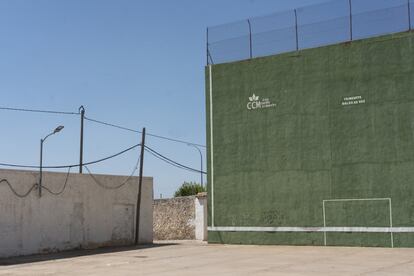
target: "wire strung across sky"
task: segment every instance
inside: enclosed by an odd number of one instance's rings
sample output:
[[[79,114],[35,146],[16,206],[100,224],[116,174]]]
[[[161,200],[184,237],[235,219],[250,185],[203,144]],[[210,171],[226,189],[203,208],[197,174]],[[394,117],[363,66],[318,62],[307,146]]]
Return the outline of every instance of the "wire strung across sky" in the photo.
[[[124,181],[119,184],[115,186],[109,186],[105,185],[98,180],[87,166],[88,165],[94,164],[105,161],[123,154],[141,145],[142,144],[137,144],[117,153],[107,157],[94,161],[85,163],[83,166],[88,172],[93,181],[97,184],[103,188],[113,190],[118,189],[125,185],[132,177],[135,173],[137,169],[140,162],[140,156],[138,159],[131,173]],[[165,156],[153,149],[145,145],[145,151],[146,151],[155,157],[177,168],[189,171],[195,173],[199,173],[206,174],[206,172],[189,167],[171,159]],[[59,191],[55,192],[45,185],[42,185],[42,189],[43,188],[52,195],[57,196],[62,194],[66,190],[68,183],[71,168],[79,166],[80,165],[67,165],[63,166],[46,166],[42,168],[68,168],[68,169],[64,183],[62,187]],[[22,194],[18,193],[13,187],[7,179],[1,179],[0,184],[5,182],[15,196],[21,198],[25,198],[30,194],[32,190],[36,188],[40,184],[35,183],[30,187],[28,191]],[[12,164],[0,163],[0,166],[9,166],[25,168],[40,168],[37,166],[22,165]]]
[[[133,169],[131,174],[122,182],[118,185],[112,186],[105,185],[102,183],[95,177],[87,166],[84,166],[90,176],[96,184],[105,189],[113,190],[118,189],[122,187],[129,182],[129,181],[137,170],[140,161],[140,157],[138,157],[138,159]],[[17,192],[7,179],[1,179],[0,184],[5,182],[14,195],[20,198],[24,198],[28,196],[34,189],[38,187],[39,183],[34,183],[25,193],[21,194]],[[66,175],[64,183],[62,187],[59,191],[54,192],[52,189],[45,185],[42,185],[42,188],[46,191],[52,195],[57,196],[63,194],[66,189],[68,185],[70,173],[72,167],[69,167]]]
[[[175,167],[186,170],[191,172],[200,173],[206,174],[206,172],[196,169],[190,167],[182,164],[167,157],[147,146],[145,146],[145,150],[155,157]],[[119,152],[103,158],[97,160],[84,163],[83,165],[89,172],[89,170],[86,166],[99,163],[116,157],[121,155],[138,147],[142,144],[136,144]],[[25,168],[40,169],[40,166],[30,165],[26,165],[6,163],[0,163],[0,166],[7,167]],[[79,164],[71,164],[69,165],[46,166],[42,166],[42,168],[47,169],[61,169],[68,168],[70,172],[71,168],[82,166]]]
[[[97,180],[91,172],[87,165],[95,164],[114,158],[140,146],[142,144],[137,144],[115,154],[93,161],[87,162],[82,164],[76,164],[52,166],[42,166],[42,168],[49,169],[62,169],[67,168],[68,170],[63,186],[59,191],[55,192],[46,186],[42,187],[51,194],[57,196],[64,192],[68,184],[69,175],[72,168],[77,167],[84,166],[94,181],[101,187],[109,189],[118,189],[126,184],[136,171],[140,160],[139,158],[130,176],[129,176],[120,184],[116,186],[108,186],[104,185]],[[149,147],[145,145],[145,151],[157,158],[177,168],[189,171],[195,173],[207,174],[204,171],[192,168],[182,164],[169,158]],[[0,106],[0,110],[41,113],[65,115],[80,115],[81,107],[78,112],[72,112],[48,110],[32,109],[5,107]],[[118,125],[90,118],[84,116],[84,119],[96,123],[132,132],[142,134],[142,131],[136,130]],[[34,183],[27,192],[21,194],[16,191],[7,179],[0,179],[0,183],[6,183],[13,193],[15,195],[20,198],[26,197],[40,184]],[[197,146],[205,148],[204,145],[194,143],[186,141],[149,133],[145,135],[153,137],[183,144]],[[7,167],[40,169],[40,166],[5,163],[0,163],[0,166]]]
[[[177,162],[163,155],[151,148],[147,146],[145,146],[145,150],[155,157],[175,167],[186,170],[191,172],[207,174],[206,172],[196,169],[192,168]]]
[[[84,163],[84,166],[98,163],[114,158],[127,152],[141,145],[142,144],[137,144],[128,148],[117,153],[97,160]],[[40,169],[40,166],[29,165],[25,165],[6,163],[0,163],[0,166],[7,167],[27,168]],[[68,165],[48,166],[42,166],[42,168],[49,169],[58,169],[69,168],[78,167],[81,165],[79,164],[70,164],[72,165]]]
[[[85,116],[85,120],[86,120],[100,124],[128,131],[141,134],[142,132],[143,131],[136,130],[118,125],[90,118]],[[152,137],[167,140],[184,144],[197,146],[205,148],[207,147],[204,145],[199,144],[182,140],[171,138],[155,134],[149,133],[147,131],[146,135]]]
[[[80,109],[81,111],[81,107],[78,112],[74,112],[58,111],[51,110],[29,109],[20,108],[6,107],[0,107],[0,110],[14,111],[25,112],[46,113],[53,114],[76,115],[80,115],[81,114]],[[85,115],[84,119],[92,122],[116,128],[123,130],[132,132],[137,133],[142,133],[142,131],[137,130],[118,125],[102,121],[95,119],[89,118]],[[148,133],[145,134],[147,135],[156,138],[184,144],[197,146],[205,148],[207,147],[204,145],[199,144],[178,139],[168,137],[160,135]]]
[[[0,110],[16,111],[27,112],[43,113],[56,114],[73,115],[78,115],[81,113],[77,112],[73,112],[57,111],[48,110],[30,109],[17,108],[5,107],[0,107]]]

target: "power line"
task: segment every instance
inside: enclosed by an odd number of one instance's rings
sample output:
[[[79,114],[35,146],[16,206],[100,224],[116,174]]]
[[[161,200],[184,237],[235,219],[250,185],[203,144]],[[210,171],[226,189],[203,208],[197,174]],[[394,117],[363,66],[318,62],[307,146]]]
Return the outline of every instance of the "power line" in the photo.
[[[114,186],[108,186],[101,183],[93,174],[87,166],[84,166],[88,173],[94,181],[97,184],[103,188],[112,190],[121,188],[123,186],[130,180],[138,168],[138,167],[140,160],[140,156],[139,156],[135,165],[132,172],[131,173],[123,182],[118,185]]]
[[[141,134],[142,132],[143,131],[136,130],[118,125],[111,123],[106,122],[90,118],[89,118],[85,116],[85,120],[86,120],[97,123],[103,125],[120,129],[132,132]],[[193,145],[205,148],[207,147],[204,145],[199,144],[182,140],[168,137],[150,133],[146,133],[147,136],[151,136],[152,137],[180,143],[189,145]]]
[[[76,112],[57,111],[53,110],[28,109],[21,108],[5,107],[0,107],[0,110],[16,111],[25,112],[46,113],[53,114],[76,115],[80,115],[80,111]],[[143,132],[141,131],[122,126],[102,121],[91,118],[85,116],[84,119],[89,121],[108,126],[132,132],[141,134]],[[207,147],[204,145],[199,144],[182,140],[155,134],[147,133],[147,135],[156,138],[170,141],[180,143],[193,145],[205,148]]]
[[[89,165],[98,163],[114,158],[127,152],[141,145],[142,144],[137,144],[128,148],[117,153],[104,158],[99,159],[91,162],[84,163],[84,165]],[[0,166],[9,167],[28,168],[40,169],[40,167],[38,166],[28,165],[24,165],[5,163],[0,163]],[[81,165],[77,164],[74,164],[70,165],[50,166],[42,166],[42,168],[49,169],[58,169],[74,167],[78,167]]]
[[[48,186],[42,185],[42,188],[44,189],[51,194],[57,196],[63,193],[65,190],[66,189],[69,177],[70,171],[72,167],[69,167],[68,170],[64,184],[62,188],[59,192],[54,192],[47,187]]]
[[[101,121],[95,119],[89,118],[85,116],[84,118],[89,121],[104,125],[108,126],[113,127],[124,130],[136,133],[141,133],[143,132],[139,131],[128,128],[113,124]]]
[[[7,167],[25,168],[30,168],[37,169],[41,168],[39,166],[27,165],[16,164],[6,163],[0,163],[0,166]]]
[[[131,150],[141,145],[142,144],[137,144],[117,153],[101,159],[89,162],[88,162],[83,165],[95,183],[104,188],[113,190],[118,189],[125,185],[135,173],[138,167],[140,160],[139,156],[134,167],[132,172],[123,182],[118,185],[114,186],[108,186],[101,183],[93,174],[87,166],[88,165],[99,163],[118,156]],[[200,173],[206,174],[206,172],[189,167],[180,163],[169,158],[149,147],[145,145],[145,150],[155,157],[175,167],[186,170],[191,172]],[[42,186],[46,191],[53,195],[57,196],[63,193],[67,187],[69,177],[71,168],[80,166],[78,165],[67,165],[63,166],[45,166],[42,168],[68,168],[64,184],[58,193],[53,191],[46,186]],[[31,192],[38,185],[37,183],[33,184],[29,190],[26,193],[20,194],[16,191],[7,179],[1,179],[0,184],[5,182],[13,193],[13,194],[20,198],[27,197]],[[12,164],[0,163],[0,166],[6,166],[26,168],[40,168],[37,166],[22,165]]]
[[[18,193],[9,182],[7,179],[2,179],[1,178],[0,183],[6,183],[14,195],[20,198],[24,198],[28,196],[31,192],[37,185],[36,183],[32,185],[30,189],[25,193],[21,194]]]
[[[189,167],[171,159],[163,155],[151,148],[147,146],[145,146],[147,152],[148,152],[154,156],[155,157],[178,168],[187,170],[193,172],[207,174],[206,172],[196,169]]]
[[[5,107],[0,107],[0,110],[16,111],[23,112],[27,112],[44,113],[55,114],[74,115],[78,115],[81,113],[77,112],[72,112],[60,111],[48,110],[30,109],[19,108]]]
[[[193,145],[205,148],[207,147],[204,145],[199,144],[186,141],[176,139],[158,135],[149,133],[147,133],[147,135],[153,137],[157,138],[171,141],[185,144],[189,145]]]
[[[140,161],[140,157],[138,157],[138,159],[135,165],[131,174],[120,184],[116,186],[110,187],[112,186],[107,186],[103,184],[98,180],[95,177],[87,166],[84,166],[93,180],[100,186],[106,189],[116,189],[120,188],[126,184],[132,177],[136,171],[138,167]],[[7,184],[13,194],[20,198],[24,198],[28,196],[38,184],[37,183],[33,184],[29,190],[25,193],[23,194],[19,194],[13,187],[7,179],[0,179],[0,184],[3,182]],[[45,190],[51,194],[55,196],[59,196],[60,195],[65,191],[67,187],[71,169],[73,167],[69,167],[66,176],[64,183],[64,184],[60,190],[61,191],[55,192],[51,190],[51,189],[44,185],[41,187]]]
[[[136,144],[124,150],[112,155],[95,161],[89,162],[83,164],[84,166],[87,165],[95,164],[101,162],[106,161],[106,160],[114,158],[127,152],[141,145],[142,144]],[[78,166],[80,165],[75,165]]]

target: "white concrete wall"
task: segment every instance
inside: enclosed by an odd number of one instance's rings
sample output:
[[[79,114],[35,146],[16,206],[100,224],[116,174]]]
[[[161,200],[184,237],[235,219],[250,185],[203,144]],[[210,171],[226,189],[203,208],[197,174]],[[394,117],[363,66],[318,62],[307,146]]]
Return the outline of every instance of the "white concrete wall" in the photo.
[[[0,183],[0,257],[5,257],[57,251],[78,248],[93,248],[103,246],[131,244],[134,242],[135,228],[135,216],[138,188],[138,177],[133,177],[121,188],[114,190],[105,189],[96,184],[88,174],[70,174],[65,192],[57,197],[44,190],[40,199],[36,189],[31,192],[27,198],[17,198],[10,190],[5,183]],[[141,219],[140,228],[140,243],[152,243],[152,220],[153,182],[152,178],[144,177],[140,215]],[[38,182],[39,172],[8,170],[0,170],[0,179],[7,179],[18,192],[23,193],[29,189],[33,184]],[[59,191],[65,182],[66,173],[52,173],[48,172],[43,174],[43,185],[54,191]],[[103,184],[109,186],[115,186],[123,182],[127,177],[123,176],[96,175],[96,179]]]
[[[207,195],[206,193],[202,193],[198,195],[197,195],[195,199],[195,236],[196,240],[206,241],[207,239],[207,232],[208,234],[207,227]]]

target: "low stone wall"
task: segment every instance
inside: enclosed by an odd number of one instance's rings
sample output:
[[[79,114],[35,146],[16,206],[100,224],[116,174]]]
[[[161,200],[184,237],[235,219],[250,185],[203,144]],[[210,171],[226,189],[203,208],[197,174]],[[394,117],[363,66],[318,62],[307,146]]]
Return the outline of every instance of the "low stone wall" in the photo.
[[[63,189],[67,177],[66,173],[44,172],[43,177],[43,192],[40,198],[37,189],[33,189],[23,199],[15,196],[5,181],[0,183],[0,258],[21,255],[52,252],[77,248],[92,248],[104,246],[132,244],[135,238],[135,218],[138,187],[138,177],[132,177],[120,189],[110,189],[99,186],[113,187],[118,185],[126,180],[126,176],[100,175],[95,175],[95,181],[90,175],[73,173],[67,179],[66,188],[60,195],[54,195],[47,191],[57,192]],[[152,178],[144,177],[143,181],[139,231],[140,235],[139,243],[152,243],[152,209],[153,197]],[[17,193],[22,194],[26,193],[39,180],[39,173],[34,171],[0,170],[0,179],[6,179]]]
[[[200,193],[196,196],[193,196],[154,200],[153,211],[153,218],[154,240],[191,240],[193,239],[207,241],[207,193]]]
[[[154,200],[153,209],[153,222],[154,240],[174,240],[195,239],[195,196],[189,196],[187,197],[180,197],[168,199],[160,199]]]

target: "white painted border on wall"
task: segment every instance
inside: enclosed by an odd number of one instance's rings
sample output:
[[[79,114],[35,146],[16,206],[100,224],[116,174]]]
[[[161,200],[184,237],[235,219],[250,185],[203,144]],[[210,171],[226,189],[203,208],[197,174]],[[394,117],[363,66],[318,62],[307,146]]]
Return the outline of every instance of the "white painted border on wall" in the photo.
[[[213,227],[208,227],[208,231],[229,232],[345,232],[368,233],[414,233],[414,227],[250,227],[228,226],[217,226]]]
[[[213,131],[213,99],[212,95],[213,91],[212,84],[213,84],[212,79],[212,67],[213,66],[209,65],[209,86],[210,106],[210,159],[211,185],[210,183],[211,191],[211,208],[212,212],[211,219],[213,228],[214,226],[214,175],[214,162]]]

